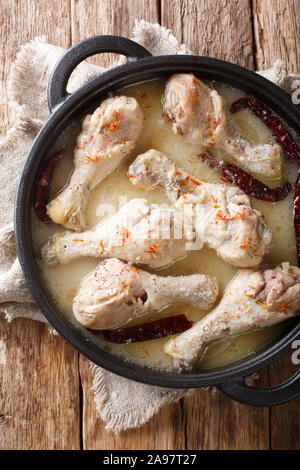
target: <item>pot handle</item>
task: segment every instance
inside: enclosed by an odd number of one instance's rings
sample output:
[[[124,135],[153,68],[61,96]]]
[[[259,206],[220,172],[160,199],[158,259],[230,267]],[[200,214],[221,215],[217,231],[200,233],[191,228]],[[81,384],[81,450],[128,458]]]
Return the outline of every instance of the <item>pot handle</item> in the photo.
[[[283,383],[276,386],[260,389],[247,386],[245,382],[245,378],[241,378],[235,379],[231,382],[226,382],[218,385],[217,388],[231,398],[241,403],[254,406],[269,407],[282,404],[300,396],[300,368],[290,379]]]
[[[96,54],[106,52],[117,53],[126,56],[130,62],[135,61],[142,58],[152,56],[144,47],[133,41],[122,37],[110,35],[105,35],[87,38],[76,44],[67,51],[59,61],[55,67],[50,78],[48,89],[48,105],[51,112],[63,102],[70,95],[66,90],[67,84],[71,74],[78,64],[87,58]]]

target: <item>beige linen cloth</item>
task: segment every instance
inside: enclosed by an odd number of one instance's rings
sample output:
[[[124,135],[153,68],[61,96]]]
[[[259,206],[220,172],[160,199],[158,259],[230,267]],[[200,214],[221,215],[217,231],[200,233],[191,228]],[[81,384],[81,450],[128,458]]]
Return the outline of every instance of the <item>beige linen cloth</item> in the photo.
[[[49,115],[47,100],[47,85],[51,71],[65,50],[45,42],[45,38],[40,37],[23,46],[18,54],[10,74],[9,83],[10,108],[15,120],[15,125],[0,142],[0,184],[2,195],[0,203],[0,308],[8,322],[17,317],[26,317],[40,321],[46,321],[31,297],[27,289],[17,257],[14,239],[13,222],[14,204],[19,177],[29,149],[36,135]],[[106,423],[106,427],[117,433],[126,429],[140,426],[147,421],[165,404],[176,401],[193,392],[189,390],[174,390],[140,384],[113,374],[91,363],[93,377],[93,388],[97,412]],[[133,39],[142,45],[154,55],[171,54],[189,54],[193,53],[184,45],[180,44],[170,31],[156,24],[140,21],[135,24]],[[73,91],[87,81],[105,70],[83,62],[77,67],[70,80],[68,90]],[[282,62],[276,61],[273,68],[261,73],[266,77],[290,91],[293,80],[300,77],[284,75]]]

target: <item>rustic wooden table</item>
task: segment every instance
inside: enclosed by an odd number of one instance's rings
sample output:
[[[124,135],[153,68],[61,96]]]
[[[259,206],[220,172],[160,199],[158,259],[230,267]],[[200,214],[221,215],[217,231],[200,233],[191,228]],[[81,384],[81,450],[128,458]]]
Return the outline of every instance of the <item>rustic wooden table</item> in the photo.
[[[300,449],[300,399],[279,407],[264,409],[245,406],[234,402],[218,392],[210,393],[199,390],[191,397],[166,407],[148,423],[138,429],[123,433],[117,437],[104,429],[104,423],[97,417],[91,390],[91,375],[87,360],[58,336],[49,335],[47,327],[29,320],[18,319],[10,324],[0,319],[0,339],[7,347],[0,356],[0,449],[238,449]],[[225,59],[252,69],[267,68],[277,58],[283,59],[288,72],[300,72],[300,0],[80,0],[0,0],[1,71],[0,124],[2,136],[11,123],[11,116],[8,112],[6,83],[12,63],[21,45],[38,35],[45,35],[48,41],[67,48],[85,37],[102,34],[116,34],[130,37],[135,18],[159,23],[173,30],[179,40],[187,44],[195,53]],[[289,356],[262,372],[257,386],[279,383],[294,372]],[[94,59],[96,63],[108,64],[112,56],[100,56]]]

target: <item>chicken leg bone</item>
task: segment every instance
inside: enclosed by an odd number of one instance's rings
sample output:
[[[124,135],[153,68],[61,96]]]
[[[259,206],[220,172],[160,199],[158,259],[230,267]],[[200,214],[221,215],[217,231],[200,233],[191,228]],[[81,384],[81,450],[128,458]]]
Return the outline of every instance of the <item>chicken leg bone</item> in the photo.
[[[142,128],[143,116],[140,107],[135,98],[124,96],[117,96],[105,100],[92,114],[85,117],[82,123],[82,129],[77,139],[77,143],[74,152],[74,169],[69,182],[65,189],[54,198],[47,206],[47,213],[53,221],[75,231],[81,231],[86,227],[85,210],[89,193],[93,188],[119,165],[122,159],[132,151]]]
[[[166,277],[157,276],[127,264],[115,258],[101,261],[96,269],[83,279],[73,302],[73,312],[75,317],[83,326],[94,329],[112,329],[120,326],[132,319],[140,316],[151,310],[159,310],[168,305],[179,302],[185,302],[190,303],[202,309],[209,309],[216,300],[218,293],[218,287],[216,279],[206,275],[198,274],[174,277],[170,276]]]
[[[198,142],[206,147],[223,149],[245,169],[259,176],[270,179],[280,179],[282,170],[282,152],[279,144],[255,144],[250,142],[242,135],[224,110],[222,99],[216,90],[211,89],[207,85],[192,74],[175,74],[167,81],[163,98],[164,110],[170,119],[173,131],[189,141]]]
[[[241,190],[235,186],[202,182],[192,177],[164,155],[156,150],[151,150],[137,157],[135,161],[131,164],[128,171],[132,184],[140,186],[146,189],[153,189],[158,186],[163,187],[168,198],[175,203],[175,207],[183,212],[185,204],[193,208],[197,208],[200,219],[192,223],[199,236],[207,246],[214,249],[220,257],[234,266],[243,267],[252,267],[260,264],[265,254],[270,248],[272,235],[265,223],[263,216],[259,211],[252,209],[249,197]]]
[[[274,325],[299,314],[300,306],[300,268],[285,263],[273,269],[242,269],[228,286],[222,299],[218,306],[190,329],[171,340],[165,346],[165,352],[174,358],[174,361],[178,368],[185,369],[193,368],[204,353],[206,349],[212,342],[244,333],[254,328],[260,328]]]
[[[185,246],[186,238],[175,239],[172,234],[177,232],[176,225],[181,221],[176,217],[174,208],[165,207],[161,208],[157,205],[151,205],[146,199],[133,199],[127,203],[117,212],[98,224],[95,228],[78,234],[70,231],[55,235],[49,239],[42,249],[42,258],[45,263],[54,265],[58,263],[64,264],[81,257],[94,257],[100,259],[114,257],[119,258],[130,263],[146,265],[155,268],[164,267],[179,259],[184,257],[187,253]]]

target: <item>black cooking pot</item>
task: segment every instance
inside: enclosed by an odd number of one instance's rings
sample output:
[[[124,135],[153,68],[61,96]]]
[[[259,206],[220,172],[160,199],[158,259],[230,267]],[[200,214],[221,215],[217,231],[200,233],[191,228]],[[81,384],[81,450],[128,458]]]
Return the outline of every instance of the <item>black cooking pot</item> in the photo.
[[[281,116],[300,135],[300,113],[287,94],[272,83],[253,72],[227,62],[205,57],[183,55],[163,56],[153,57],[146,49],[134,42],[124,38],[115,36],[100,36],[90,38],[82,41],[68,50],[57,65],[50,79],[48,94],[49,107],[52,114],[36,138],[25,163],[18,190],[15,214],[15,225],[16,239],[19,258],[27,282],[33,297],[46,317],[55,329],[77,349],[95,363],[110,371],[137,381],[160,386],[179,388],[191,388],[214,385],[231,397],[243,403],[261,406],[269,406],[283,403],[300,395],[300,369],[290,380],[278,386],[265,389],[258,389],[247,387],[243,379],[250,374],[268,365],[291,350],[292,342],[300,336],[300,325],[298,321],[289,322],[282,336],[259,352],[243,360],[228,366],[212,370],[205,370],[195,373],[183,374],[158,371],[126,362],[102,349],[96,335],[70,322],[52,299],[43,282],[35,259],[31,225],[31,216],[32,200],[38,176],[49,157],[49,152],[58,137],[70,122],[93,110],[106,97],[108,92],[119,90],[125,86],[179,72],[192,72],[204,80],[215,80],[227,83],[261,100]],[[89,82],[72,94],[67,93],[66,88],[69,77],[76,66],[87,57],[104,52],[113,52],[127,56],[127,63],[107,71]]]

